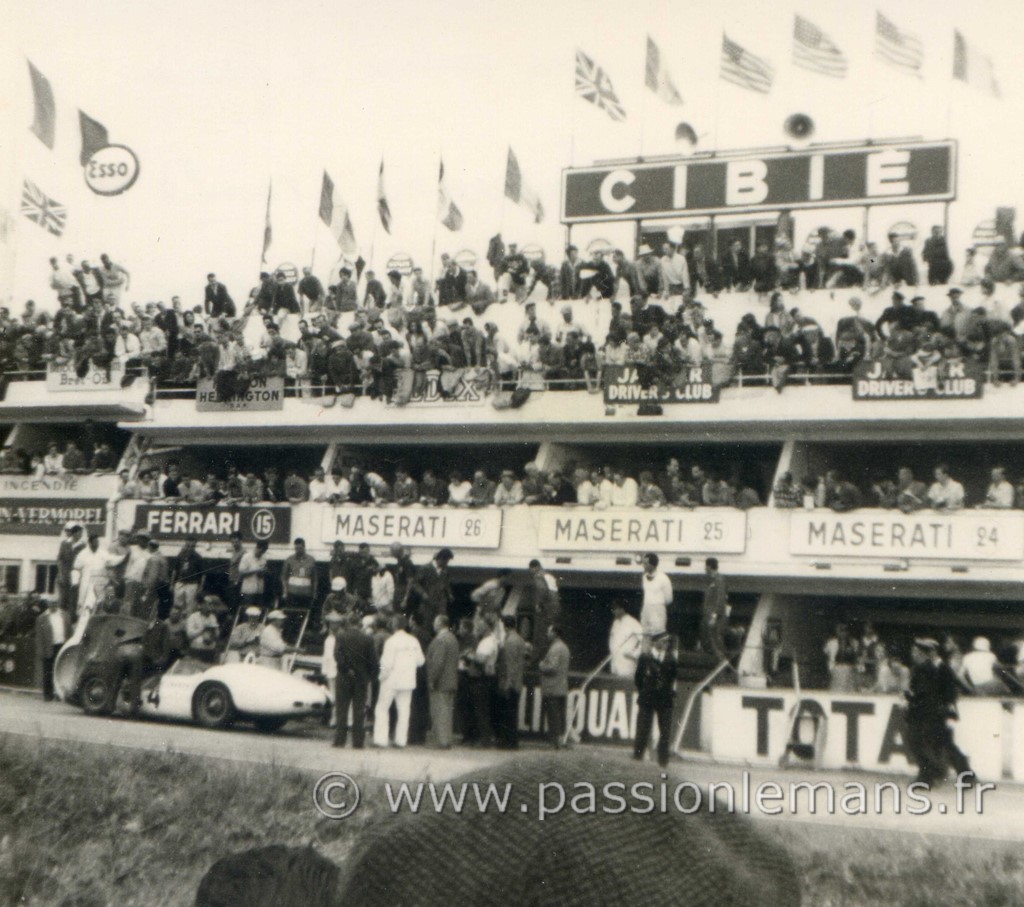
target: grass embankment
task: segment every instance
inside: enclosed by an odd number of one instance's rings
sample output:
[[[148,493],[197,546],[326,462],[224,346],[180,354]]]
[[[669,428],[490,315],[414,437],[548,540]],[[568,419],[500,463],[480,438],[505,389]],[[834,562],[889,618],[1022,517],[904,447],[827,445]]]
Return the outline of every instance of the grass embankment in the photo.
[[[0,736],[0,904],[54,907],[166,907],[192,904],[200,878],[217,858],[251,847],[273,843],[300,844],[315,842],[324,856],[341,863],[364,822],[383,799],[373,784],[365,786],[359,815],[338,823],[321,818],[311,805],[311,775],[283,767],[228,763],[167,753],[150,753]],[[764,823],[761,828],[791,848],[802,874],[807,907],[997,907],[1024,904],[1024,861],[1019,845],[784,823]]]

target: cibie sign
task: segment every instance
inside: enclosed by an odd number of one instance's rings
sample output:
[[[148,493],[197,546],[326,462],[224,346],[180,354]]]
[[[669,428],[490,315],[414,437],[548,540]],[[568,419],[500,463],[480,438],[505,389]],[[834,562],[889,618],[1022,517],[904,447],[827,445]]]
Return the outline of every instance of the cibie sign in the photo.
[[[99,195],[108,196],[119,195],[133,186],[139,176],[140,168],[138,159],[134,152],[125,145],[109,145],[94,152],[84,166],[84,175],[86,183],[93,192]]]
[[[956,197],[956,142],[940,141],[814,149],[759,154],[755,152],[715,157],[694,156],[666,161],[574,168],[563,171],[562,221],[568,223],[682,215],[704,215],[724,213],[943,201]]]

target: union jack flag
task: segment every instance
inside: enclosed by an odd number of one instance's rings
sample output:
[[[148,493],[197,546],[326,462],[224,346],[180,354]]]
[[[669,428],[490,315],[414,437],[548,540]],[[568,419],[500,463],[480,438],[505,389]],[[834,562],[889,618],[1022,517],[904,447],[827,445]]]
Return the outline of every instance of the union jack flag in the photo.
[[[24,179],[21,209],[22,214],[52,234],[59,237],[63,234],[67,218],[67,208],[50,198],[29,180]]]
[[[614,90],[610,79],[606,72],[583,52],[577,49],[576,54],[575,89],[578,96],[594,104],[607,113],[615,122],[622,122],[626,117],[626,113]]]

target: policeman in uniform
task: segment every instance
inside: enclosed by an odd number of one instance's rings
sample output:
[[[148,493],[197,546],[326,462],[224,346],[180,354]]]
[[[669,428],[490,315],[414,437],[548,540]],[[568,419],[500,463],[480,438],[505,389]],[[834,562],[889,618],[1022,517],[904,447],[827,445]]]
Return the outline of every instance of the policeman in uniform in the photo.
[[[914,640],[912,655],[913,666],[911,672],[907,712],[907,745],[918,766],[917,781],[933,786],[945,779],[948,766],[952,764],[958,776],[965,773],[972,774],[967,758],[954,743],[952,730],[947,723],[957,717],[956,703],[957,695],[956,679],[952,669],[940,658],[938,642],[930,638],[919,638]]]
[[[637,702],[638,709],[633,759],[641,760],[648,746],[653,725],[653,718],[657,715],[659,736],[657,751],[659,765],[665,768],[668,764],[671,739],[671,725],[675,694],[675,685],[678,673],[678,664],[674,637],[665,631],[654,635],[650,651],[641,654],[638,660],[635,681],[638,693]]]

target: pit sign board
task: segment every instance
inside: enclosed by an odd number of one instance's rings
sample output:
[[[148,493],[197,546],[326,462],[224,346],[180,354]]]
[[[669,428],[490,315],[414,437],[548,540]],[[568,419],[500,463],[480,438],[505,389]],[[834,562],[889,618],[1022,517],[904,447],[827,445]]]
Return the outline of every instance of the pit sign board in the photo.
[[[566,508],[543,508],[538,519],[538,548],[549,551],[630,552],[654,551],[659,552],[725,554],[742,554],[746,548],[747,521],[746,512],[734,509],[700,508],[696,510],[673,508],[586,510]]]
[[[193,535],[200,541],[227,542],[234,531],[241,533],[243,542],[265,541],[271,544],[286,544],[290,541],[291,527],[291,507],[266,505],[238,506],[204,506],[141,504],[135,508],[134,530],[147,532],[151,537],[160,540],[183,540]]]
[[[384,545],[396,542],[412,547],[496,549],[500,546],[502,523],[501,508],[461,509],[456,508],[402,507],[375,509],[343,505],[325,509],[322,525],[322,539],[327,545],[339,540],[349,544],[367,543],[373,545]]]
[[[911,142],[763,153],[753,152],[710,157],[700,155],[665,161],[613,164],[563,170],[562,222],[569,223],[836,207],[850,207],[947,201],[956,198],[957,144],[953,141]]]

